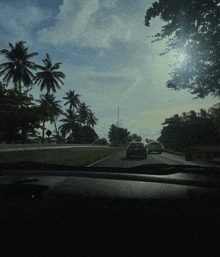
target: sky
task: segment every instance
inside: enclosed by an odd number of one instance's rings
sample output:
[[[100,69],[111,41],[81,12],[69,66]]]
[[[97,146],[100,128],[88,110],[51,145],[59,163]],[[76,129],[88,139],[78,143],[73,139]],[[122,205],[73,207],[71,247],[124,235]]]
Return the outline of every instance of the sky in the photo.
[[[19,41],[26,41],[26,45],[29,49],[29,53],[38,52],[37,56],[32,59],[36,64],[43,65],[42,61],[48,52],[53,63],[61,62],[60,70],[66,75],[63,88],[55,93],[57,100],[62,100],[62,106],[65,102],[64,98],[67,91],[72,90],[81,95],[80,100],[86,103],[95,114],[99,120],[98,124],[94,128],[100,138],[107,138],[111,124],[117,124],[118,106],[119,108],[119,126],[126,128],[131,132],[142,136],[143,141],[147,138],[156,140],[160,135],[162,124],[166,118],[192,110],[199,112],[200,108],[207,109],[220,101],[216,98],[209,96],[204,99],[192,99],[196,96],[186,90],[174,91],[166,87],[166,81],[170,79],[171,66],[173,61],[171,53],[163,56],[158,55],[166,48],[166,40],[154,43],[150,43],[153,39],[149,36],[158,33],[164,23],[158,18],[152,20],[150,28],[144,25],[144,18],[147,10],[154,1],[150,0],[41,0],[10,0],[4,1],[0,0],[0,49],[9,49],[8,42],[14,44]],[[39,86],[35,85],[30,92],[36,99],[46,91],[40,92]],[[46,128],[54,131],[54,127],[48,123]],[[0,56],[1,63],[6,61]],[[58,126],[62,124],[58,122]]]

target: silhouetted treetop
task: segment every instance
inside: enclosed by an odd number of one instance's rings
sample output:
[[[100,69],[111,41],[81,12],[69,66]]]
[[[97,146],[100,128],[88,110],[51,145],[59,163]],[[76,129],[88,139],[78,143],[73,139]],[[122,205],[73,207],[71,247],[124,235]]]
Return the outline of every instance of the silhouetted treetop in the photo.
[[[151,7],[147,10],[145,18],[145,25],[150,26],[151,19],[159,16],[166,24],[161,28],[161,32],[153,36],[156,39],[152,42],[168,38],[166,50],[161,55],[172,51],[174,64],[171,74],[171,80],[167,81],[167,87],[177,90],[182,89],[187,89],[198,98],[203,98],[211,93],[215,96],[220,96],[220,80],[219,76],[220,70],[220,57],[219,53],[220,33],[220,8],[219,1],[215,0],[184,0],[180,1],[164,0],[160,0],[153,3]],[[185,57],[181,62],[178,58],[181,54]]]

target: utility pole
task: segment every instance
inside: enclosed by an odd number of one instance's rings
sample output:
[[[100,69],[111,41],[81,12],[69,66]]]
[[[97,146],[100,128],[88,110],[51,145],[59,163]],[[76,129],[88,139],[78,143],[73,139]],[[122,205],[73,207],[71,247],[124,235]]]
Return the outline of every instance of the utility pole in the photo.
[[[119,127],[119,107],[118,105],[118,110],[117,123],[117,127]]]

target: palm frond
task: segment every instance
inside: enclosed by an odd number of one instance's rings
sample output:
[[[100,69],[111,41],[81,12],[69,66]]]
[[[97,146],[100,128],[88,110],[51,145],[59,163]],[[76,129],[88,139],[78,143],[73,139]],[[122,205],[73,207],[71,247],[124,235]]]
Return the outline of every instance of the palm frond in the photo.
[[[46,71],[48,69],[45,67],[40,65],[36,65],[36,68]]]
[[[60,64],[63,64],[61,63],[58,63],[54,64],[54,65],[50,70],[52,71],[60,68]]]
[[[36,52],[35,52],[27,55],[26,54],[26,58],[24,59],[28,60],[33,57],[39,54]]]

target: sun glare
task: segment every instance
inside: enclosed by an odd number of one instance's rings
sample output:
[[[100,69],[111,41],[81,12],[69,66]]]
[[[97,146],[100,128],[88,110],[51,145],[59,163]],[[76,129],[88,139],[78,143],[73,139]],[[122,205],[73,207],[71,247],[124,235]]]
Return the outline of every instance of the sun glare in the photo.
[[[185,55],[181,53],[178,58],[179,61],[182,62],[184,61],[185,57]]]

